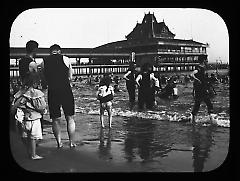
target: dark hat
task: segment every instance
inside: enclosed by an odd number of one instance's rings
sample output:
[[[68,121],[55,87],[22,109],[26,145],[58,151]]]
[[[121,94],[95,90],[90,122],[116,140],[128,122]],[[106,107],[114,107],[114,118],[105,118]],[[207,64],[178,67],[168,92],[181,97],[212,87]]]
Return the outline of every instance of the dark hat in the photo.
[[[38,43],[36,41],[32,40],[31,40],[27,42],[26,45],[26,49],[27,53],[31,53],[32,52],[36,49],[38,48]]]
[[[50,47],[50,52],[52,52],[54,50],[61,50],[61,47],[57,44],[55,44]]]

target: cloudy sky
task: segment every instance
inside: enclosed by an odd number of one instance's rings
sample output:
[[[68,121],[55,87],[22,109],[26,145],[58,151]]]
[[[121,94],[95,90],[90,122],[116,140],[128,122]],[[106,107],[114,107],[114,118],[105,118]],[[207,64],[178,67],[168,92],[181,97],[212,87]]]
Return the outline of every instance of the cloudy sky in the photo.
[[[26,42],[32,39],[37,41],[40,47],[50,47],[51,45],[56,43],[63,47],[76,48],[92,48],[107,43],[115,41],[124,40],[126,35],[130,33],[136,25],[137,22],[141,23],[145,13],[149,12],[154,14],[158,22],[164,21],[171,31],[176,34],[175,38],[180,39],[191,39],[203,43],[208,43],[211,45],[207,50],[209,62],[214,62],[218,59],[222,60],[222,62],[229,62],[229,40],[227,27],[223,19],[217,14],[209,10],[203,9],[179,8],[175,9],[171,8],[118,8],[88,8],[52,9],[45,8],[41,9],[30,9],[23,12],[17,16],[12,25],[9,39],[10,47],[25,47]]]

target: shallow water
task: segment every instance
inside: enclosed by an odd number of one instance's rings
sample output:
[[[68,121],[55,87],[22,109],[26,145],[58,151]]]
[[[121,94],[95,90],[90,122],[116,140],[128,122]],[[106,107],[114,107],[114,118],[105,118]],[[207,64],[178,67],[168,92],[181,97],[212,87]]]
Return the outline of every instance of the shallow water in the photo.
[[[157,105],[154,111],[148,111],[138,112],[136,105],[132,111],[129,110],[128,103],[128,94],[126,89],[125,82],[122,80],[119,87],[120,87],[121,92],[117,92],[114,97],[113,104],[113,116],[133,117],[149,119],[154,119],[168,121],[180,121],[188,117],[193,105],[192,88],[192,82],[187,85],[183,84],[177,84],[179,98],[175,100],[166,100],[156,97]],[[76,113],[81,113],[95,115],[99,115],[99,103],[96,98],[95,94],[97,89],[97,84],[93,85],[90,85],[78,83],[79,84],[75,84],[73,91],[75,99],[76,109]],[[217,95],[212,100],[214,107],[214,119],[217,126],[226,127],[230,127],[229,104],[229,84],[217,84],[214,85]],[[200,108],[197,118],[196,122],[203,125],[203,126],[207,125],[208,119],[206,105],[203,103]]]
[[[206,105],[202,104],[199,111],[196,125],[178,121],[184,118],[190,112],[193,105],[192,88],[192,84],[185,85],[183,84],[178,84],[179,99],[168,101],[157,98],[157,106],[155,111],[148,111],[138,112],[136,106],[131,112],[128,107],[128,96],[124,81],[121,81],[120,86],[121,92],[116,92],[113,104],[113,118],[112,129],[108,128],[107,116],[105,116],[105,129],[100,129],[99,112],[99,104],[95,96],[97,88],[96,84],[94,85],[88,85],[85,83],[76,83],[73,89],[76,107],[76,113],[75,115],[77,140],[81,140],[85,143],[84,149],[97,154],[100,159],[119,165],[124,165],[132,167],[129,171],[166,172],[176,172],[209,171],[215,169],[223,163],[227,155],[228,151],[230,126],[229,105],[229,85],[225,84],[219,84],[215,85],[217,96],[212,100],[214,108],[215,118],[216,124],[209,124],[208,119]],[[67,124],[63,120],[62,124]],[[76,150],[83,149],[77,147]]]
[[[108,128],[107,116],[105,116],[105,124],[106,128],[100,130],[99,117],[99,104],[95,97],[97,85],[76,84],[73,90],[76,106],[76,117],[77,131],[80,139],[82,139],[92,152],[97,152],[100,158],[117,164],[126,164],[134,166],[140,171],[164,171],[168,172],[175,171],[207,171],[215,169],[222,164],[226,157],[228,152],[230,119],[229,112],[229,85],[225,84],[218,84],[214,86],[218,96],[213,98],[214,111],[216,124],[212,125],[208,123],[208,119],[206,105],[202,104],[199,111],[197,119],[197,124],[194,126],[188,123],[178,122],[191,111],[193,105],[192,88],[192,84],[185,85],[183,84],[178,84],[179,96],[177,100],[168,101],[157,98],[157,106],[155,111],[148,111],[138,112],[136,106],[131,112],[128,107],[128,95],[125,86],[125,82],[121,80],[120,87],[121,92],[116,92],[113,104],[113,122],[111,131]],[[90,119],[81,120],[77,120],[78,114],[91,115]]]
[[[180,123],[138,118],[134,117],[128,118],[114,117],[114,121],[111,129],[107,128],[101,129],[98,116],[93,116],[79,120],[76,113],[76,119],[77,125],[76,130],[78,139],[83,141],[87,150],[98,154],[99,158],[118,165],[130,165],[138,171],[163,172],[178,172],[207,171],[212,170],[221,165],[227,156],[229,139],[229,128],[226,128],[214,126],[204,126],[198,125],[194,126]]]

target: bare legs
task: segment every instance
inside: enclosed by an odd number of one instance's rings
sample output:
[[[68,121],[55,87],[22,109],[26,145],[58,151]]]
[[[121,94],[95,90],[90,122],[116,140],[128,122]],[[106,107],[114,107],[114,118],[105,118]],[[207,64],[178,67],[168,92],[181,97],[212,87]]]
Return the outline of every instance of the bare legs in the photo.
[[[107,108],[108,116],[109,128],[111,128],[112,120],[112,111],[110,107],[108,110]]]
[[[27,153],[30,158],[34,160],[40,159],[44,158],[36,154],[36,140],[29,137],[25,137],[27,138],[22,138],[22,141],[27,150]]]
[[[194,104],[192,112],[192,116],[191,121],[193,123],[195,123],[195,117],[197,114],[199,110],[201,102],[204,101],[207,106],[209,117],[211,122],[213,122],[213,116],[212,118],[213,109],[213,105],[208,97],[201,96],[203,97],[197,96],[199,97],[195,97]]]
[[[65,116],[67,123],[67,129],[69,140],[69,144],[70,148],[73,147],[77,146],[76,145],[73,140],[74,140],[75,126],[75,122],[72,116]],[[57,142],[58,148],[62,148],[61,135],[60,118],[56,118],[54,119],[53,120],[52,127],[53,133]]]
[[[53,119],[52,127],[53,133],[57,142],[58,148],[61,148],[62,147],[61,136],[61,131],[60,122],[60,118],[55,118],[57,119]]]
[[[104,110],[101,106],[100,108],[100,120],[101,128],[102,128],[106,127],[104,125]]]
[[[75,122],[72,116],[65,116],[67,121],[67,130],[69,138],[69,146],[71,147],[75,147],[76,145],[74,142],[75,125]]]
[[[100,123],[102,128],[106,127],[104,125],[104,111],[107,110],[108,114],[109,129],[110,127],[111,129],[112,123],[112,103],[110,102],[106,102],[108,103],[102,103],[100,106]]]

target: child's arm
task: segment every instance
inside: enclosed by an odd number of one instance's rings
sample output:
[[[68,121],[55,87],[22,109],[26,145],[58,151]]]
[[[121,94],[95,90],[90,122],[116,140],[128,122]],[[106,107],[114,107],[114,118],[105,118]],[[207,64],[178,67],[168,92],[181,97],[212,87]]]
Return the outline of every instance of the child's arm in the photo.
[[[150,77],[154,82],[155,83],[154,86],[159,88],[159,81],[154,75],[154,73],[150,74]]]
[[[114,97],[114,89],[115,88],[111,87],[111,92]]]
[[[101,91],[100,87],[99,87],[96,93],[97,100],[98,98],[99,100],[99,95],[101,92]]]
[[[139,74],[136,79],[136,83],[139,87],[140,86],[139,82],[142,77],[142,76],[143,75]]]
[[[14,99],[12,103],[12,108],[11,106],[12,111],[14,111],[20,106],[26,103],[26,99],[24,97],[20,97],[18,98],[14,97]]]

